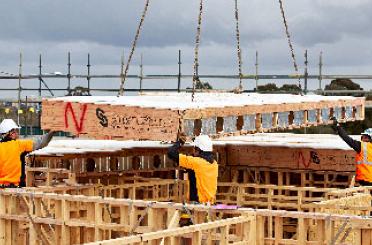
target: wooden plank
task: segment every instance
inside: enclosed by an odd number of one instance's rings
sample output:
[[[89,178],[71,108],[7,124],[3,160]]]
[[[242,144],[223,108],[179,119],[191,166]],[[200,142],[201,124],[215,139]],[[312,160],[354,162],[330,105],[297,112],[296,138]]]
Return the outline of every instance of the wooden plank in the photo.
[[[192,244],[199,245],[201,244],[202,239],[202,235],[200,231],[195,231],[194,233],[193,231],[192,238]]]
[[[169,223],[167,227],[168,229],[175,228],[179,226],[180,212],[177,210],[175,210],[175,211],[169,222]],[[160,245],[164,245],[166,240],[163,238],[160,243]],[[175,239],[173,239],[171,240],[173,241],[169,240],[169,243],[175,243]]]
[[[372,245],[372,236],[371,229],[363,229],[361,232],[361,237],[362,235],[361,239],[362,241],[361,245]]]
[[[264,217],[260,216],[256,217],[256,225],[257,223],[256,230],[256,244],[259,245],[264,245],[264,238],[265,228]]]
[[[296,244],[300,245],[305,244],[307,240],[307,228],[305,219],[301,218],[299,218],[298,221],[298,239],[297,237],[298,243]]]
[[[0,244],[2,245],[6,245],[6,220],[1,218],[0,219]],[[6,214],[6,210],[5,197],[4,195],[0,195],[0,215],[2,215]]]
[[[229,230],[230,226],[228,225],[225,226],[219,229],[221,229],[221,234],[220,243],[221,245],[225,245],[229,244]]]
[[[283,238],[283,218],[281,217],[275,217],[275,245],[279,245],[281,242]]]

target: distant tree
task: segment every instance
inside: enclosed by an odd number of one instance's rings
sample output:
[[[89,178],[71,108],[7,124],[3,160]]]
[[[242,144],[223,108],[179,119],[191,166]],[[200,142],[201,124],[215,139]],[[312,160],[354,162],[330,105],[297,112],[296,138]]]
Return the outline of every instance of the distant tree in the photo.
[[[325,90],[363,90],[363,88],[361,88],[359,84],[353,82],[351,79],[338,78],[333,80],[332,79],[331,83],[325,86]],[[330,95],[348,95],[359,96],[363,96],[362,92],[361,94],[341,93],[335,93]]]
[[[260,92],[265,92],[278,91],[278,86],[277,88],[276,84],[272,83],[267,83],[269,84],[257,86],[257,91]]]
[[[351,79],[338,78],[333,80],[332,80],[330,84],[325,86],[325,89],[328,90],[363,90],[360,86],[359,84],[353,82]]]
[[[299,93],[301,92],[301,88],[298,85],[294,84],[285,84],[278,90],[289,92]]]
[[[371,101],[372,99],[372,95],[370,94],[368,94],[364,97],[366,97],[366,100]]]
[[[213,89],[212,85],[211,85],[207,82],[203,82],[199,80],[197,80],[195,84],[195,89],[202,90],[208,90]],[[193,89],[189,87],[188,87],[185,89]]]
[[[77,86],[73,89],[71,89],[67,95],[68,96],[89,96],[91,95],[88,88],[83,87],[79,86]]]
[[[213,87],[207,82],[203,82],[199,80],[197,80],[195,86],[196,89],[213,89]]]

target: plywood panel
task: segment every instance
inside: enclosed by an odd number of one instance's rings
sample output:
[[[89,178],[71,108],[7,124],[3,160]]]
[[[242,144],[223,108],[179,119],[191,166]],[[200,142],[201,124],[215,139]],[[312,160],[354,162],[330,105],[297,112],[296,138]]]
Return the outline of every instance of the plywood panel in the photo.
[[[355,152],[351,150],[317,149],[303,148],[275,147],[272,146],[268,147],[249,145],[228,145],[226,152],[228,156],[228,165],[238,165],[254,167],[263,167],[280,168],[304,170],[321,170],[344,171],[355,171]]]

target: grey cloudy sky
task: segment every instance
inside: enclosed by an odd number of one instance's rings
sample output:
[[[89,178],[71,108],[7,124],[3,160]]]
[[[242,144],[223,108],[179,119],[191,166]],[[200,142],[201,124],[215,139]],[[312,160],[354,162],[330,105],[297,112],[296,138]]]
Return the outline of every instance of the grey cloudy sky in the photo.
[[[24,60],[23,73],[38,73],[38,55],[42,53],[45,72],[61,71],[66,74],[67,52],[72,52],[72,73],[86,73],[87,52],[91,54],[92,64],[92,72],[96,74],[120,72],[120,57],[123,49],[127,55],[135,33],[145,0],[30,0],[26,1],[14,0],[1,2],[2,10],[0,14],[0,70],[18,74],[18,62],[19,52],[23,53]],[[372,33],[371,29],[372,17],[372,0],[283,0],[298,62],[303,72],[303,53],[306,48],[309,52],[310,74],[318,74],[318,57],[321,50],[324,54],[324,73],[343,74],[372,74]],[[177,54],[180,48],[183,53],[183,72],[192,73],[193,52],[199,4],[199,0],[151,0],[148,12],[129,74],[137,74],[140,54],[144,55],[145,74],[177,73]],[[255,50],[259,51],[261,73],[278,73],[283,74],[294,73],[279,7],[278,0],[240,0],[240,28],[243,57],[243,74],[254,74],[254,64]],[[235,35],[234,0],[205,0],[200,51],[200,74],[237,74],[237,65]]]

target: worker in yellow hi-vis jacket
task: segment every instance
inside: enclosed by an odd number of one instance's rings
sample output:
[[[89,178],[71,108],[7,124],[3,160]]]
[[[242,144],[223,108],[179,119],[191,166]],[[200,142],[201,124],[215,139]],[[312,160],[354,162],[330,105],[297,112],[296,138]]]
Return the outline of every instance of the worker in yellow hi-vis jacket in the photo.
[[[190,178],[190,193],[191,195],[190,199],[193,199],[192,194],[193,193],[192,186],[196,186],[196,193],[198,195],[194,198],[197,200],[191,200],[201,203],[214,203],[217,189],[218,165],[214,158],[213,149],[213,144],[209,136],[205,135],[201,135],[196,137],[193,143],[194,149],[193,156],[189,156],[184,154],[180,154],[179,150],[185,142],[185,137],[183,134],[179,139],[174,145],[169,148],[168,153],[168,157],[173,160],[177,162],[180,166],[193,171],[195,175],[194,181],[197,183],[192,183],[194,178]]]

